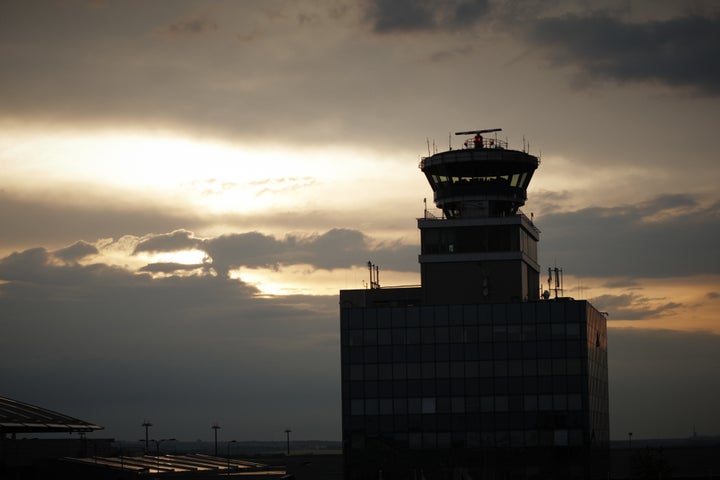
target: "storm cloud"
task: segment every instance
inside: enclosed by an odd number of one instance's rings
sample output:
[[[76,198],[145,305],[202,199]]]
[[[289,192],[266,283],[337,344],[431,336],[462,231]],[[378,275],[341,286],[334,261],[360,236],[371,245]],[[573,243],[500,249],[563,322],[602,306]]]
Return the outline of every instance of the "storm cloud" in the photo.
[[[402,32],[457,28],[473,24],[484,17],[490,9],[490,2],[486,0],[455,0],[451,1],[435,0],[404,0],[400,1],[386,0],[368,0],[366,4],[366,13],[374,31],[379,33]]]
[[[720,235],[720,205],[716,203],[707,204],[700,199],[685,195],[658,196],[637,204],[612,207],[592,207],[570,212],[549,214],[541,218],[538,223],[543,231],[540,255],[543,264],[552,265],[554,259],[557,264],[566,266],[572,274],[582,276],[593,276],[654,277],[717,273],[717,265],[707,260],[720,258],[720,247],[716,240]]]
[[[555,65],[568,66],[579,71],[579,80],[586,84],[602,80],[612,80],[622,82],[657,82],[676,87],[686,87],[698,92],[715,96],[720,94],[720,66],[714,59],[720,57],[720,16],[691,15],[664,20],[632,23],[605,15],[584,16],[574,15],[566,15],[559,17],[542,19],[533,24],[529,39],[547,50],[549,58]]]

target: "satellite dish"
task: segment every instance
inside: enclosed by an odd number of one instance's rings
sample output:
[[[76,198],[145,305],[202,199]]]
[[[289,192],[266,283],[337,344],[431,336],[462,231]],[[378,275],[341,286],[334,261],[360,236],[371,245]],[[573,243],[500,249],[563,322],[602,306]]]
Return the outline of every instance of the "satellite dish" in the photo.
[[[550,297],[550,292],[547,290],[545,290],[542,295],[542,296],[544,300],[548,300]]]

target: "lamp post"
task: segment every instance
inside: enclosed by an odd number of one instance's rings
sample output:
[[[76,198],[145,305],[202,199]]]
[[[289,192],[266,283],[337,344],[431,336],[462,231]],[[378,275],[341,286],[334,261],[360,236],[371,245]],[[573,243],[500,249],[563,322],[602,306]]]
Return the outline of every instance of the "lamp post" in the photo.
[[[149,450],[149,444],[148,435],[149,427],[153,426],[154,425],[148,421],[150,420],[145,419],[141,425],[141,426],[145,428],[145,454],[148,454]]]
[[[157,468],[159,474],[160,466],[160,444],[167,441],[176,441],[176,439],[174,438],[170,438],[168,439],[152,440],[156,445],[156,452]]]
[[[633,433],[632,432],[628,432],[628,446],[630,450],[631,448],[631,442]]]
[[[232,440],[227,443],[227,456],[226,454],[227,462],[227,468],[226,475],[229,476],[230,474],[230,446],[232,443],[236,443],[236,440]]]
[[[121,441],[117,441],[119,453],[120,463],[121,471],[125,470],[124,469],[124,463],[123,446]]]
[[[211,428],[214,430],[214,454],[217,458],[218,454],[217,433],[218,429],[222,428],[218,425],[218,423],[217,422],[213,424]]]
[[[287,454],[289,457],[290,453],[290,435],[291,431],[290,429],[286,429],[285,431],[286,435],[286,444]]]

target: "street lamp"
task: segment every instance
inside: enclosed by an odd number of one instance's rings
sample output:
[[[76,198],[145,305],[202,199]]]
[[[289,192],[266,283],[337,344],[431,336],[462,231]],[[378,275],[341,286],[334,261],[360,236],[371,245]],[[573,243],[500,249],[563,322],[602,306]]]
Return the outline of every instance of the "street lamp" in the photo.
[[[217,422],[213,424],[211,428],[214,430],[214,454],[217,458],[218,454],[217,433],[218,429],[222,428],[218,425],[218,423]]]
[[[169,438],[171,439],[150,440],[156,443],[156,452],[157,468],[159,474],[160,466],[160,444],[167,441],[176,441],[176,439],[174,438]]]
[[[154,425],[148,421],[150,420],[145,419],[141,425],[141,426],[145,428],[145,454],[148,454],[149,450],[149,446],[148,433],[149,427],[153,426]]]
[[[115,441],[118,445],[121,472],[122,471],[124,470],[124,457],[123,446],[121,441]]]
[[[232,440],[227,443],[227,457],[226,455],[227,461],[227,470],[226,475],[229,476],[230,472],[230,446],[232,443],[236,443],[236,440]]]
[[[631,442],[633,433],[632,432],[628,432],[628,439],[629,437],[628,446],[630,450],[631,448]]]
[[[289,457],[290,453],[290,435],[291,431],[290,429],[287,429],[285,430],[286,436],[287,454]]]

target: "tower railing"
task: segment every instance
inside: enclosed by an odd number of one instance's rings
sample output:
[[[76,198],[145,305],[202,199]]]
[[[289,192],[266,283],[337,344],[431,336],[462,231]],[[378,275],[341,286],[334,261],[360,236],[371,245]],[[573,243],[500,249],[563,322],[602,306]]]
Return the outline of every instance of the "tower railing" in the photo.
[[[464,149],[507,149],[508,145],[507,141],[495,137],[491,138],[481,137],[470,137],[465,140],[462,145]]]

